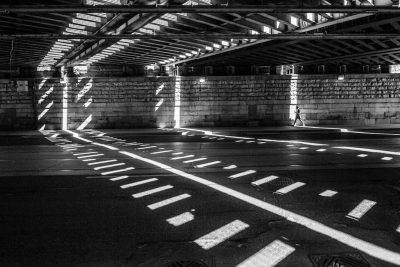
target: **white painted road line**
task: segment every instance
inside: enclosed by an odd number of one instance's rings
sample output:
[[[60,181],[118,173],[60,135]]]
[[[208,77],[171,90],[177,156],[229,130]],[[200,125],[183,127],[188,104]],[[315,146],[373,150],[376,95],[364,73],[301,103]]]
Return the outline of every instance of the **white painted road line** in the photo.
[[[271,267],[275,266],[284,259],[296,250],[294,248],[278,240],[275,240],[264,248],[259,251],[235,267]]]
[[[128,176],[124,175],[126,176],[121,176],[109,179],[112,181],[117,181],[129,178],[129,176]]]
[[[173,187],[172,185],[168,185],[164,186],[156,188],[139,193],[133,194],[132,197],[136,198],[140,198],[145,196],[153,194],[170,189],[174,188]]]
[[[359,157],[363,158],[369,156],[366,154],[360,154],[356,156]]]
[[[325,149],[319,149],[315,151],[319,152],[323,152],[327,150]]]
[[[333,148],[340,149],[350,150],[357,151],[370,152],[375,153],[386,154],[399,156],[400,154],[400,152],[389,151],[383,150],[370,149],[355,147],[350,147],[344,146],[342,147],[335,147]]]
[[[249,227],[249,225],[239,220],[234,221],[199,238],[194,241],[197,244],[206,250],[210,249],[242,231]]]
[[[104,154],[93,154],[93,155],[79,156],[78,159],[80,159],[94,157],[104,156]]]
[[[389,161],[393,159],[392,157],[383,157],[382,160]]]
[[[207,163],[203,164],[197,165],[194,167],[201,168],[217,164],[221,163],[221,161],[216,161]]]
[[[307,142],[292,140],[283,140],[265,139],[257,139],[260,141],[270,142],[285,143],[296,144],[300,144],[314,146],[328,146],[327,144],[315,143]]]
[[[194,157],[196,155],[186,155],[188,156],[184,156],[171,158],[171,160],[176,160],[190,158]]]
[[[147,206],[149,209],[153,210],[169,205],[177,202],[184,199],[191,197],[191,195],[187,194],[181,194],[181,195],[173,197],[170,198]]]
[[[145,184],[157,181],[159,180],[156,178],[151,178],[149,179],[148,179],[132,183],[120,186],[122,190],[123,189],[134,187],[136,186]]]
[[[150,149],[151,148],[155,148],[158,146],[148,146],[144,147],[138,148],[138,150]]]
[[[247,171],[246,171],[239,173],[229,176],[230,179],[233,179],[248,175],[249,175],[257,172],[254,170],[249,170]]]
[[[112,160],[100,161],[98,162],[90,163],[87,165],[97,165],[107,163],[115,162],[118,160],[114,159]]]
[[[376,204],[376,202],[369,200],[366,199],[361,202],[350,212],[345,216],[351,219],[358,220],[367,212]]]
[[[257,180],[251,183],[252,185],[259,186],[263,184],[267,183],[276,179],[280,177],[274,175],[270,175],[270,176]]]
[[[101,173],[101,175],[107,175],[117,173],[124,172],[135,169],[134,167],[130,167],[128,168],[117,170],[106,172]]]
[[[96,154],[99,152],[94,151],[92,152],[78,153],[72,155],[76,156],[80,156],[92,154]]]
[[[184,224],[193,220],[194,219],[194,215],[193,214],[189,212],[186,212],[184,213],[168,219],[166,221],[172,225],[176,227],[180,226]]]
[[[327,190],[319,194],[319,196],[327,197],[331,197],[337,194],[337,192],[332,190]]]
[[[113,167],[125,165],[125,163],[116,163],[118,164],[107,165],[93,168],[95,169],[93,170],[98,170],[107,168],[111,168]]]
[[[82,161],[86,162],[95,161],[97,159],[85,159]]]
[[[226,169],[234,169],[238,167],[235,165],[230,165],[223,168]]]
[[[184,161],[182,162],[185,163],[191,163],[201,161],[207,160],[207,158],[198,158],[196,159]]]
[[[185,153],[182,152],[175,152],[177,153],[172,153],[172,155],[181,155]]]
[[[298,188],[305,185],[305,183],[301,182],[297,182],[282,188],[276,191],[275,193],[281,194],[285,194]]]
[[[164,151],[160,151],[151,153],[149,153],[153,155],[158,154],[168,153],[174,151],[172,150],[162,150]]]

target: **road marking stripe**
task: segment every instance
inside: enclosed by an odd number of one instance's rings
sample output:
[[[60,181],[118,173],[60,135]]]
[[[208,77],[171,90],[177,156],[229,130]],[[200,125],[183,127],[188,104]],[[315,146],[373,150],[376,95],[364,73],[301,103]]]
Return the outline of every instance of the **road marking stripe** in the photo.
[[[181,155],[185,153],[182,152],[175,152],[177,153],[172,153],[172,155]]]
[[[363,158],[369,156],[366,154],[360,154],[356,156],[359,157]]]
[[[221,163],[221,161],[216,161],[207,163],[203,164],[197,165],[194,167],[201,168],[217,164]]]
[[[173,197],[170,198],[147,206],[149,209],[153,210],[169,205],[184,199],[191,197],[191,195],[187,194],[181,194],[181,195]]]
[[[196,155],[186,155],[188,156],[184,156],[171,158],[171,160],[177,160],[181,159],[190,158],[194,157]]]
[[[93,155],[79,156],[78,159],[80,159],[94,157],[104,156],[104,154],[93,154]]]
[[[118,160],[114,159],[112,160],[100,161],[98,162],[90,163],[87,165],[97,165],[106,163],[115,162]]]
[[[95,161],[97,159],[85,159],[82,161],[86,162]]]
[[[367,212],[376,204],[376,202],[369,200],[365,199],[357,205],[353,210],[346,215],[346,217],[356,220],[358,220]]]
[[[296,144],[300,144],[314,146],[328,146],[327,144],[315,143],[299,141],[291,140],[283,140],[265,139],[257,139],[260,141],[270,142],[285,143]]]
[[[101,175],[107,175],[116,173],[123,172],[135,169],[134,167],[130,167],[128,168],[117,170],[106,172],[101,173]]]
[[[234,142],[240,143],[245,141],[243,140],[238,140]]]
[[[126,179],[130,177],[128,176],[118,176],[120,177],[111,178],[110,180],[112,181],[116,181]]]
[[[148,146],[144,147],[138,148],[138,150],[150,149],[151,148],[155,148],[158,146]]]
[[[151,154],[160,154],[172,152],[174,150],[164,150],[162,151],[161,151],[150,153]]]
[[[123,189],[134,187],[140,185],[147,184],[145,183],[150,183],[155,181],[159,181],[158,180],[157,178],[152,178],[148,179],[132,183],[120,186]]]
[[[294,248],[278,240],[276,240],[271,243],[235,267],[271,267],[275,266],[284,259],[296,250]]]
[[[298,188],[305,185],[305,183],[301,182],[297,182],[282,188],[276,191],[275,193],[281,194],[285,194]]]
[[[77,156],[79,156],[91,154],[95,154],[99,152],[94,151],[92,152],[78,153],[72,155]]]
[[[229,178],[233,179],[248,175],[255,173],[257,172],[254,170],[249,170],[247,171],[246,171],[239,173],[229,176]]]
[[[223,168],[226,169],[234,169],[238,167],[235,165],[230,165]]]
[[[373,152],[383,154],[395,155],[399,156],[400,154],[400,152],[388,151],[382,150],[370,149],[355,147],[335,147],[333,148],[342,149],[351,150],[367,152]]]
[[[323,152],[327,150],[325,149],[319,149],[315,151],[319,152]]]
[[[268,211],[323,235],[338,241],[342,243],[365,253],[371,256],[389,263],[398,264],[400,261],[400,255],[398,252],[390,250],[353,236],[344,232],[337,230],[317,221],[288,210],[279,207],[237,191],[198,176],[184,172],[167,165],[147,158],[141,157],[135,154],[125,151],[120,151],[120,153],[128,156],[134,159],[142,161],[157,167],[208,187],[237,199],[241,200],[249,204],[260,208],[266,211]],[[80,139],[79,136],[74,135],[74,137]]]
[[[239,220],[236,220],[203,236],[195,240],[194,242],[206,250],[210,249],[242,231],[249,227],[249,225]]]
[[[383,157],[382,160],[384,160],[388,161],[394,159],[391,157]]]
[[[337,194],[337,192],[332,190],[327,190],[319,194],[319,196],[327,197],[331,197]]]
[[[153,194],[170,189],[174,188],[173,187],[172,185],[168,185],[164,186],[156,188],[139,193],[133,194],[132,197],[136,198],[140,198],[145,196]]]
[[[194,162],[203,161],[207,159],[208,158],[198,158],[196,159],[184,161],[182,162],[185,163],[190,163]]]
[[[256,185],[259,186],[263,184],[267,183],[276,179],[280,177],[274,175],[270,175],[270,176],[257,180],[251,183],[252,185]]]
[[[125,165],[125,163],[116,163],[118,164],[107,165],[93,168],[95,169],[93,170],[98,170],[107,168],[111,168],[113,167]]]
[[[186,213],[183,213],[174,217],[167,219],[166,221],[172,225],[176,227],[180,226],[184,224],[193,220],[194,219],[194,215],[193,214],[189,212],[184,212]]]

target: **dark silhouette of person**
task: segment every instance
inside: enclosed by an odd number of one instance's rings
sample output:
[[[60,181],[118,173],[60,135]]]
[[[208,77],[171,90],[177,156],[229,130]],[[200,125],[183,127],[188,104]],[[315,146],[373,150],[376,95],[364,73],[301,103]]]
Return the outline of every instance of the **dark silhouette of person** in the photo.
[[[294,121],[293,128],[296,124],[296,123],[298,119],[301,123],[302,121],[302,125],[305,126],[305,124],[302,120],[300,116],[300,109],[296,104],[296,108],[295,112],[296,116]]]

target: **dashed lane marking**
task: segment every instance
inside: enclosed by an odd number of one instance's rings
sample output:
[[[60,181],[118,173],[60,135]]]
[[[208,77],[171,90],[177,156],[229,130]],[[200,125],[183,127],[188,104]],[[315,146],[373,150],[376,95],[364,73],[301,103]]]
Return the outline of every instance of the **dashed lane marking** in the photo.
[[[230,179],[233,179],[248,175],[249,175],[257,172],[254,170],[249,170],[247,171],[246,171],[239,173],[229,176]]]
[[[337,194],[338,193],[337,191],[329,190],[325,190],[325,191],[319,194],[319,196],[327,197],[331,197]]]
[[[145,184],[157,181],[159,180],[156,178],[151,178],[149,179],[148,179],[132,183],[120,186],[123,189],[134,187]]]
[[[207,167],[213,165],[215,165],[221,163],[221,161],[215,161],[213,162],[206,163],[204,164],[197,165],[194,167],[200,168]]]
[[[104,172],[100,174],[102,175],[108,175],[116,173],[124,172],[135,169],[134,167],[130,167],[128,168],[122,169],[110,171],[108,172]]]
[[[91,154],[93,155],[79,156],[78,159],[81,159],[93,157],[97,157],[104,156],[104,154]]]
[[[190,163],[202,161],[207,160],[207,158],[196,158],[198,159],[186,160],[188,161],[183,161],[183,163]]]
[[[148,146],[144,147],[138,148],[138,150],[142,150],[154,148],[157,148],[157,146]]]
[[[97,159],[85,159],[81,161],[87,162],[94,161]]]
[[[162,154],[166,153],[173,152],[173,150],[165,150],[156,152],[149,153],[153,155],[159,154]]]
[[[166,221],[172,225],[176,227],[180,226],[184,224],[193,220],[194,220],[194,216],[193,214],[189,212],[184,212],[186,213],[183,213],[174,217],[167,219]]]
[[[269,182],[279,178],[279,177],[274,175],[270,175],[270,176],[257,180],[251,183],[253,185],[259,186],[261,185]]]
[[[98,165],[107,163],[116,162],[118,161],[116,159],[112,159],[112,160],[101,161],[87,164],[90,165]]]
[[[305,183],[301,182],[296,182],[292,184],[282,188],[276,191],[275,193],[281,194],[285,194],[290,192],[296,189],[305,185]]]
[[[149,195],[164,191],[170,189],[174,188],[173,187],[172,185],[168,185],[164,186],[156,188],[139,193],[133,194],[132,197],[136,198],[140,198]]]
[[[104,165],[106,166],[95,167],[94,170],[98,170],[107,168],[111,168],[119,166],[125,165],[125,163],[116,163],[118,164]]]
[[[188,155],[184,156],[171,158],[171,160],[177,160],[189,158],[195,157],[195,155]]]
[[[238,167],[235,165],[230,165],[223,168],[224,169],[229,169],[227,170],[231,169],[234,169]]]
[[[190,195],[185,193],[178,196],[172,197],[168,199],[155,203],[152,204],[147,206],[149,209],[153,210],[169,205],[177,202],[188,198],[192,196]]]
[[[361,202],[350,212],[346,215],[346,217],[351,219],[358,220],[368,212],[376,203],[376,202],[369,200],[366,199]]]
[[[126,176],[121,176],[112,178],[109,180],[113,181],[117,181],[129,178],[129,176],[124,175]]]
[[[92,154],[96,154],[99,152],[94,151],[92,152],[78,153],[72,155],[76,156],[80,156]]]

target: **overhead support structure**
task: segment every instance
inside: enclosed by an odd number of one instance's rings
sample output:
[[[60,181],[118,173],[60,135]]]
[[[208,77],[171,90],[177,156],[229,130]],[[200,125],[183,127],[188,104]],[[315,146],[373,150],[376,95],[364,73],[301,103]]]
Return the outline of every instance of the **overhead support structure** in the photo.
[[[159,14],[172,13],[254,13],[345,13],[349,14],[360,13],[383,13],[400,14],[400,8],[391,6],[340,6],[324,5],[314,6],[272,5],[184,5],[135,5],[131,6],[111,5],[87,6],[83,5],[28,5],[8,6],[0,5],[0,14],[35,13],[136,13],[155,13]]]
[[[0,35],[0,40],[29,39],[104,39],[108,40],[131,39],[143,40],[154,39],[209,39],[213,40],[218,39],[241,39],[239,40],[248,39],[246,40],[255,39],[284,40],[302,39],[305,40],[349,39],[357,40],[364,39],[370,39],[374,40],[381,39],[400,39],[400,34],[306,34],[298,33],[276,34],[254,34],[256,35],[248,34],[207,34],[199,33],[197,34],[134,34],[100,35],[84,35],[76,34],[70,35],[48,34],[32,34]]]

